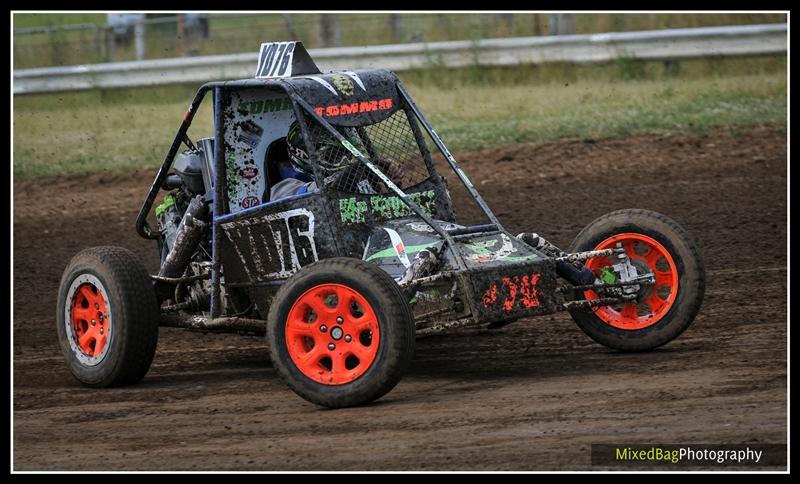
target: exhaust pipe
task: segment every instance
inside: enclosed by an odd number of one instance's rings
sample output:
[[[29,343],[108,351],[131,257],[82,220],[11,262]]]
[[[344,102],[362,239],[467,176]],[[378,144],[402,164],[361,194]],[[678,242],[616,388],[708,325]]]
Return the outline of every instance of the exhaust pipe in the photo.
[[[202,196],[198,195],[192,199],[179,225],[177,237],[173,246],[167,255],[157,275],[161,277],[178,278],[183,274],[190,260],[208,227],[208,223],[202,220],[207,216],[208,207],[202,200]]]

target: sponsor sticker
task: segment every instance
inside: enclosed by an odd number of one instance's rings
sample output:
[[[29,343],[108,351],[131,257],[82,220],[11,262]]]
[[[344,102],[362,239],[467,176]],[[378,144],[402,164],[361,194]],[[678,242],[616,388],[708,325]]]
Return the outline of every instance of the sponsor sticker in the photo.
[[[246,166],[240,170],[240,176],[241,178],[250,179],[255,178],[258,174],[258,169],[255,167],[250,166]]]
[[[484,292],[482,297],[484,306],[488,308],[499,306],[503,311],[508,313],[516,309],[530,309],[540,306],[538,284],[541,278],[541,273],[529,274],[502,277],[500,281],[493,281]]]
[[[334,117],[338,116],[358,114],[375,111],[385,111],[393,109],[394,106],[393,99],[388,98],[377,100],[370,100],[325,106],[315,107],[314,110],[319,117]]]
[[[250,208],[255,206],[259,204],[261,202],[260,201],[257,197],[253,196],[248,196],[243,199],[240,204],[241,207],[247,209],[245,208]]]

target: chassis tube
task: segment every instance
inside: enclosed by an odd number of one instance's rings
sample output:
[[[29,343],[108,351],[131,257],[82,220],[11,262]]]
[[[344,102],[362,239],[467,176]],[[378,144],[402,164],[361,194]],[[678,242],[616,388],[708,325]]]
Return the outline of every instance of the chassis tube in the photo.
[[[457,276],[462,287],[467,287],[468,281],[465,275],[467,269],[466,264],[462,256],[456,248],[453,238],[448,232],[443,229],[415,202],[399,187],[346,139],[324,119],[316,114],[311,106],[294,92],[289,95],[296,104],[304,110],[347,149],[365,166],[387,186],[407,206],[439,235],[444,241],[444,250],[448,250],[453,256],[459,271]],[[472,299],[467,299],[472,314],[478,314]],[[492,220],[496,222],[492,214]],[[495,222],[496,227],[500,225]]]
[[[398,92],[426,130],[462,183],[490,221],[497,227],[502,230],[502,227],[498,220],[456,161],[443,142],[408,94],[401,82],[397,81],[397,86]]]
[[[187,132],[199,105],[202,101],[207,91],[213,87],[216,83],[210,83],[202,86],[196,94],[185,115],[177,133],[163,162],[159,170],[137,217],[136,224],[137,233],[142,237],[146,239],[155,239],[160,236],[160,232],[153,232],[147,223],[146,219],[152,207],[152,205],[172,165],[175,156]]]
[[[313,117],[333,136],[344,146],[350,150],[352,147],[351,153],[388,187],[392,191],[417,215],[439,235],[443,238],[447,247],[451,252],[460,268],[467,269],[463,260],[455,249],[452,237],[443,229],[415,202],[388,177],[367,158],[350,144],[351,143],[347,140],[324,119],[316,115],[311,106],[304,100],[294,93],[290,94],[294,101],[306,111],[309,115]]]
[[[162,314],[159,317],[159,326],[168,327],[173,327],[187,329],[192,331],[233,333],[238,332],[249,332],[261,335],[265,334],[266,330],[266,321],[237,317],[210,318],[201,316],[196,316],[185,314]]]
[[[214,193],[212,227],[212,254],[210,311],[212,319],[218,317],[221,313],[220,290],[221,242],[221,230],[218,226],[218,219],[225,213],[226,197],[226,171],[224,137],[224,116],[223,109],[227,103],[223,102],[224,91],[222,87],[216,87],[214,94],[214,110],[215,156]]]
[[[451,236],[456,237],[468,235],[486,235],[494,233],[500,233],[501,231],[496,225],[492,224],[484,224],[480,225],[470,226],[452,229],[447,231]]]
[[[327,130],[329,134],[335,137],[339,143],[350,150],[353,155],[361,162],[391,190],[410,208],[444,239],[450,242],[452,241],[449,235],[440,227],[433,220],[430,216],[389,178],[366,157],[351,145],[349,141],[322,118],[316,115],[311,106],[304,100],[297,95],[293,93],[292,98],[297,103],[310,115],[316,117],[318,122]]]

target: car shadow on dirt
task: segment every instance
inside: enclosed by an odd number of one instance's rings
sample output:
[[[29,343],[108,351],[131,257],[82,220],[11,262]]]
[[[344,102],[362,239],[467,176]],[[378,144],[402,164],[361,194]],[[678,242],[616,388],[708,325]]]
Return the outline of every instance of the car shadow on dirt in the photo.
[[[679,366],[694,358],[697,352],[708,350],[707,342],[688,339],[646,352],[629,353],[612,350],[589,341],[563,343],[556,340],[538,342],[528,334],[519,335],[514,332],[494,333],[489,331],[469,332],[464,331],[428,337],[417,341],[415,358],[405,378],[445,379],[526,378],[562,377],[571,375],[614,374],[627,366],[642,371],[665,367],[666,363]],[[187,351],[188,358],[181,358],[174,363],[167,354],[157,354],[153,368],[142,383],[175,384],[200,380],[209,385],[237,377],[278,379],[272,368],[266,345],[260,347],[259,338],[253,338],[254,347],[199,352]]]
[[[663,347],[648,352],[634,353],[625,353],[607,349],[599,346],[592,345],[578,348],[538,348],[533,346],[514,352],[504,351],[502,357],[498,356],[497,349],[488,348],[484,351],[466,352],[451,352],[443,357],[436,348],[418,348],[417,357],[406,377],[476,380],[483,380],[491,378],[533,378],[538,379],[559,378],[577,375],[583,376],[594,375],[600,376],[618,374],[621,369],[628,368],[643,372],[653,371],[664,368],[666,362],[678,366],[685,364],[692,359],[697,352],[703,349],[701,345],[682,345],[678,348]]]

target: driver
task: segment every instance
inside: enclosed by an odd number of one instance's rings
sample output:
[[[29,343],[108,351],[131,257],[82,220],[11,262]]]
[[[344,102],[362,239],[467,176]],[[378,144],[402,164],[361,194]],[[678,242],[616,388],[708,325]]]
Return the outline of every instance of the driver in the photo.
[[[340,141],[324,131],[317,139],[317,156],[322,175],[328,183],[336,184],[342,190],[363,193],[377,193],[374,183],[370,181],[369,170],[365,167],[341,145]],[[313,169],[306,151],[298,121],[293,121],[289,128],[286,140],[288,160],[279,163],[278,167],[282,180],[271,187],[269,200],[273,201],[293,195],[299,195],[317,190],[317,184],[312,179]],[[402,170],[396,162],[373,160],[394,181],[400,181],[402,177]]]

